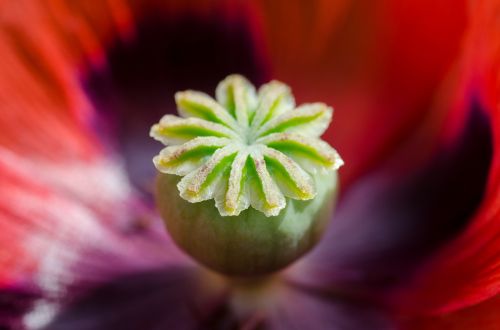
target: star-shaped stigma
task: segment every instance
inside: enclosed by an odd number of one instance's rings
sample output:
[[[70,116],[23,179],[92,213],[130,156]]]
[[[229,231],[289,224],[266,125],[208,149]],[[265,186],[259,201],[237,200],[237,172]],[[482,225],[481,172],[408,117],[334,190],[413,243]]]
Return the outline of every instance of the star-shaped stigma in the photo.
[[[175,98],[180,116],[166,115],[151,128],[150,136],[168,146],[153,159],[155,167],[162,173],[183,176],[177,185],[181,197],[191,203],[214,199],[217,208],[222,216],[235,216],[251,206],[269,216],[276,216],[286,206],[287,198],[302,200],[314,199],[316,192],[313,176],[322,172],[336,170],[344,163],[337,152],[327,143],[319,139],[329,125],[334,110],[323,103],[304,104],[296,108],[294,99],[288,86],[278,81],[272,81],[262,86],[257,92],[252,84],[241,75],[230,75],[216,87],[216,101],[206,94],[190,90],[176,93]]]

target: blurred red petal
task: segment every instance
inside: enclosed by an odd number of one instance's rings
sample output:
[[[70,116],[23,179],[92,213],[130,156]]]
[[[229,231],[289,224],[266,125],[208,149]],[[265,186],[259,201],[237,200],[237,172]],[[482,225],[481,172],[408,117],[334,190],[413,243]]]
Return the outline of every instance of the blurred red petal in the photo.
[[[466,230],[450,244],[443,249],[432,261],[423,268],[409,292],[405,292],[406,304],[403,309],[408,314],[446,314],[481,302],[497,295],[500,290],[500,150],[500,41],[500,2],[495,0],[484,0],[470,3],[470,29],[467,36],[463,66],[462,95],[475,95],[490,118],[493,137],[493,148],[494,152],[483,200],[475,215],[471,220]],[[464,113],[456,112],[451,134],[463,127],[465,118]],[[456,315],[469,315],[472,321],[475,311],[481,311],[479,305],[468,310],[456,311]],[[498,306],[498,299],[492,298],[493,303]]]
[[[0,65],[0,104],[2,111],[0,118],[0,224],[0,286],[23,285],[41,289],[46,294],[59,295],[65,286],[79,282],[99,282],[115,274],[136,268],[155,267],[158,263],[175,260],[176,252],[158,222],[139,201],[132,189],[120,162],[111,155],[106,155],[91,130],[95,116],[80,82],[83,67],[96,64],[94,60],[104,55],[103,50],[113,33],[124,33],[132,22],[125,2],[113,0],[99,2],[37,1],[0,2],[0,51],[2,58]],[[144,257],[144,249],[150,250]]]
[[[11,290],[10,300],[13,305],[19,304],[17,298],[24,299],[24,291],[39,302],[25,318],[30,318],[34,315],[45,315],[49,321],[52,314],[45,311],[48,307],[53,313],[57,311],[60,303],[73,299],[89,288],[122,274],[165,265],[185,262],[164,231],[160,221],[148,212],[135,197],[119,164],[110,160],[102,159],[85,162],[77,161],[63,161],[55,162],[19,156],[2,149],[0,153],[0,221],[2,228],[0,235],[0,297],[11,287],[18,287],[23,290]],[[35,316],[35,324],[44,324],[39,316]]]
[[[44,2],[22,0],[13,2],[3,2],[0,6],[0,51],[2,55],[0,66],[0,103],[2,107],[0,145],[19,153],[23,152],[55,159],[62,157],[88,158],[97,151],[96,144],[86,130],[94,119],[90,105],[80,86],[79,74],[86,61],[94,62],[96,58],[102,58],[105,39],[109,37],[114,25],[112,20],[108,21],[106,27],[99,19],[99,15],[87,16],[83,10],[70,8],[87,2],[48,1]],[[107,8],[107,1],[93,2],[96,9],[102,7]]]
[[[390,0],[375,2],[333,1],[259,1],[258,7],[275,75],[291,84],[299,101],[320,99],[333,105],[336,110],[333,125],[326,135],[339,150],[348,165],[343,170],[343,181],[349,182],[389,155],[415,132],[426,121],[435,121],[413,153],[414,158],[425,156],[434,143],[442,118],[437,114],[429,115],[437,110],[434,104],[437,88],[443,83],[459,53],[466,21],[465,12],[465,1],[446,0],[437,2],[432,0],[413,2]]]
[[[497,330],[500,323],[500,297],[497,296],[467,308],[462,309],[452,312],[434,316],[423,316],[419,318],[411,318],[401,320],[401,328],[409,330],[440,330],[444,329],[449,330],[468,330],[472,329],[489,330]]]
[[[83,169],[99,158],[99,148],[85,129],[93,115],[78,82],[77,65],[87,54],[74,51],[85,47],[76,47],[75,42],[85,44],[87,40],[95,40],[91,34],[73,36],[71,29],[64,29],[56,24],[68,2],[60,1],[42,2],[26,1],[4,2],[0,3],[0,51],[2,58],[0,65],[0,101],[2,112],[0,119],[0,157],[2,189],[1,216],[3,230],[0,242],[3,251],[10,251],[0,258],[2,278],[16,278],[20,272],[34,268],[38,262],[35,250],[28,251],[28,241],[37,229],[34,222],[48,229],[53,224],[54,216],[46,216],[51,212],[48,206],[61,207],[54,199],[54,185],[60,183],[56,176],[57,162],[65,162]],[[35,205],[47,207],[37,210],[48,214],[28,214]],[[46,182],[41,182],[48,175],[53,176]],[[58,213],[67,211],[62,207]],[[46,170],[55,172],[49,175]]]

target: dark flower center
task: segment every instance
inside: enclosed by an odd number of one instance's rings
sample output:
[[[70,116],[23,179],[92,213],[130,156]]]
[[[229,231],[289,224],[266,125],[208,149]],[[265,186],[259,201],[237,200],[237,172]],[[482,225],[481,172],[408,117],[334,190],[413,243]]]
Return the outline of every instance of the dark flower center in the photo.
[[[85,86],[90,96],[104,121],[97,130],[115,138],[109,142],[111,148],[117,150],[124,157],[126,168],[133,183],[144,191],[149,191],[155,170],[151,163],[143,161],[153,157],[157,151],[157,146],[148,136],[149,127],[165,113],[175,113],[174,92],[188,88],[199,90],[212,94],[218,81],[230,73],[238,72],[245,75],[252,81],[259,84],[269,79],[263,60],[258,55],[245,19],[234,19],[229,23],[218,17],[201,17],[187,13],[183,16],[176,15],[167,19],[157,16],[144,17],[138,22],[136,37],[130,42],[116,41],[108,52],[109,68],[103,71],[94,71],[89,74]]]

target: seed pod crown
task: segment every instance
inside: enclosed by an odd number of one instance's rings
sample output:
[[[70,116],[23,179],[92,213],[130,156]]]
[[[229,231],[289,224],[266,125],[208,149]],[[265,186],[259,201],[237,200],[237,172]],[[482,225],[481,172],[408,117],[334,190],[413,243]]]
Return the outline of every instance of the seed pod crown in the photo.
[[[315,197],[316,190],[312,176],[319,171],[335,171],[344,163],[339,155],[329,144],[320,139],[332,119],[333,109],[322,103],[303,104],[297,107],[289,87],[276,80],[263,85],[257,92],[251,83],[240,75],[230,75],[216,86],[216,100],[204,93],[190,90],[176,93],[175,98],[180,116],[166,115],[151,128],[150,135],[167,146],[153,160],[155,167],[162,173],[182,176],[177,186],[181,197],[191,203],[214,199],[215,205],[222,216],[236,216],[249,207],[253,207],[268,216],[276,216],[286,205],[287,199],[308,200]]]

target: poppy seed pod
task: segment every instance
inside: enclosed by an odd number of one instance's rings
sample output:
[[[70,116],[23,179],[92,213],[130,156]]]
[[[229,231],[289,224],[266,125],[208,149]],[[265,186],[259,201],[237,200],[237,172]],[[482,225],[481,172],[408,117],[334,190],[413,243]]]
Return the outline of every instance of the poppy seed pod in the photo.
[[[319,239],[332,212],[338,185],[337,170],[343,163],[338,153],[319,137],[329,125],[334,110],[322,103],[306,104],[296,108],[289,87],[276,81],[263,85],[258,92],[245,78],[232,74],[219,84],[216,91],[217,101],[202,93],[190,91],[176,93],[176,100],[181,117],[166,115],[151,130],[151,136],[167,145],[153,161],[160,174],[157,187],[157,203],[168,230],[177,244],[199,262],[217,271],[234,276],[247,276],[260,275],[281,269],[311,249]]]

